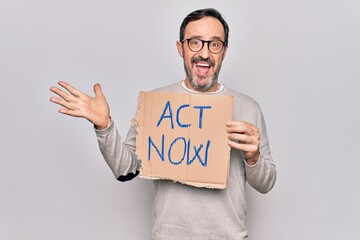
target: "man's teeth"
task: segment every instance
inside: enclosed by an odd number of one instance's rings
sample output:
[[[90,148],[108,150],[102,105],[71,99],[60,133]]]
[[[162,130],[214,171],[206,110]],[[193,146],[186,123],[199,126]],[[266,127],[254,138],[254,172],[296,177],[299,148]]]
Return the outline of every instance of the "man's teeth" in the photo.
[[[210,67],[210,65],[206,63],[198,63],[195,65],[199,66],[204,67]]]

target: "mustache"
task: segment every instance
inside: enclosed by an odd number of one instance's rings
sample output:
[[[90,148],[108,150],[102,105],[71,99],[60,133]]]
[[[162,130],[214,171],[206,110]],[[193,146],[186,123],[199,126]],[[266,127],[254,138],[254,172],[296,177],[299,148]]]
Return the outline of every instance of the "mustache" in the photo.
[[[215,62],[211,59],[210,58],[206,58],[206,59],[200,56],[195,56],[197,57],[193,57],[191,60],[192,65],[193,64],[199,62],[204,62],[208,63],[211,67],[214,67],[215,66]]]

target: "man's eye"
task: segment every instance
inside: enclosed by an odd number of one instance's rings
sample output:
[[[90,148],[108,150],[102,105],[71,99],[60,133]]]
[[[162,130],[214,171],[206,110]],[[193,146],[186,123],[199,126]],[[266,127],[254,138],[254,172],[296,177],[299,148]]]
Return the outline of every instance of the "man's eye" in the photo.
[[[212,42],[211,45],[213,48],[219,48],[220,47],[220,43],[218,42]]]
[[[200,45],[200,41],[198,40],[191,40],[190,43],[191,45],[196,46]]]

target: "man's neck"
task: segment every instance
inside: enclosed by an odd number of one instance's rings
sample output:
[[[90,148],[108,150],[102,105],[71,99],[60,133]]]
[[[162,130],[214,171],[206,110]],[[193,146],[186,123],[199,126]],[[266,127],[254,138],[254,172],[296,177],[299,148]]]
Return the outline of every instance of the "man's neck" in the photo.
[[[217,82],[215,86],[210,89],[206,91],[200,91],[196,89],[194,89],[190,84],[188,80],[186,79],[181,82],[181,85],[190,92],[197,93],[215,93],[220,92],[224,89],[224,85],[218,83]]]
[[[216,83],[209,89],[205,91],[201,91],[192,87],[189,80],[187,79],[186,79],[183,81],[187,89],[194,92],[203,93],[213,93],[219,91],[221,89],[222,85],[218,83]]]

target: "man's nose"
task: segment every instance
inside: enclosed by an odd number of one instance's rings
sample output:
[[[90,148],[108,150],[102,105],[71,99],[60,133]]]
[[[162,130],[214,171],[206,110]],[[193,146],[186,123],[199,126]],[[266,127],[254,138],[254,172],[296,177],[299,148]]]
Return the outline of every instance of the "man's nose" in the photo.
[[[203,47],[200,51],[199,54],[202,58],[207,59],[209,57],[210,53],[208,47],[208,43],[205,43]]]

